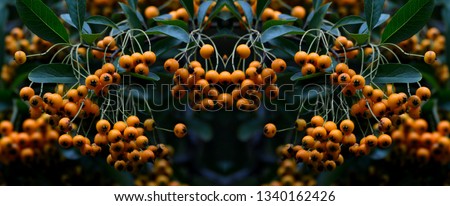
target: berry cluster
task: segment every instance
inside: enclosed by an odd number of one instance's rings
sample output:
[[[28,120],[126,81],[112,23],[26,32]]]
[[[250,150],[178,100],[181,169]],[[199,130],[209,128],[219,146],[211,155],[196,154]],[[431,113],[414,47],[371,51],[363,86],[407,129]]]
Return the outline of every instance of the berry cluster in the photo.
[[[279,93],[279,89],[276,85],[277,77],[277,73],[281,73],[287,68],[286,63],[283,59],[278,58],[273,60],[270,67],[265,67],[258,61],[252,61],[245,70],[236,69],[232,72],[226,71],[219,72],[215,69],[205,71],[200,62],[196,61],[191,61],[186,68],[181,68],[177,60],[172,58],[165,61],[164,65],[164,69],[169,72],[174,74],[173,79],[174,85],[172,88],[172,96],[178,99],[184,98],[187,95],[194,111],[203,110],[211,110],[228,109],[235,105],[238,110],[249,111],[254,111],[259,107],[263,93],[268,98],[272,99],[277,97]],[[251,51],[249,47],[245,44],[241,44],[236,47],[236,52],[242,61],[250,57]],[[200,50],[200,55],[205,59],[210,59],[214,52],[214,47],[206,43]]]

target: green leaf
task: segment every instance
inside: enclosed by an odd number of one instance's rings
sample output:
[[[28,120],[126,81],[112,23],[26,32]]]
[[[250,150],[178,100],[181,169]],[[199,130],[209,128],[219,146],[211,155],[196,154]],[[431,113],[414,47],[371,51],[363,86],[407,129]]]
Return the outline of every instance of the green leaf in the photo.
[[[206,13],[213,2],[214,1],[206,1],[202,3],[201,3],[198,10],[197,15],[197,23],[200,27],[204,21],[204,19],[206,15]]]
[[[125,14],[126,18],[127,16],[127,21],[130,27],[131,28],[135,29],[139,29],[142,28],[142,24],[138,17],[136,13],[136,10],[134,10],[127,5],[119,2],[120,5]]]
[[[271,2],[271,0],[259,0],[257,1],[256,12],[256,18],[259,19],[261,15],[265,8],[267,8]]]
[[[322,5],[323,1],[324,0],[313,0],[314,10],[316,10]]]
[[[299,28],[294,26],[282,25],[275,25],[277,26],[273,26],[264,31],[261,35],[261,42],[264,43],[265,43],[275,38],[288,34],[292,34],[301,35],[305,33],[305,31]]]
[[[73,22],[69,14],[65,13],[66,14],[61,14],[60,17],[62,19],[68,24],[73,27],[76,28],[77,28]],[[82,32],[90,34],[91,32],[92,34],[92,31],[89,25],[85,22],[84,21],[83,26]]]
[[[254,128],[263,128],[264,126],[264,124],[261,118],[259,118],[254,121],[247,121],[239,126],[238,130],[237,131],[237,136],[240,141],[245,142],[249,141],[251,138],[261,133],[262,130],[257,130]]]
[[[91,16],[85,21],[90,24],[102,25],[106,26],[119,30],[119,27],[111,20],[103,16]]]
[[[137,8],[137,0],[127,0],[130,7],[134,10]]]
[[[402,41],[410,37],[418,32],[427,23],[433,12],[434,6],[434,0],[409,0],[405,5],[398,10],[389,23],[386,27],[382,35],[382,43],[397,43]]]
[[[188,25],[185,21],[179,20],[175,20],[160,18],[156,17],[152,19],[149,21],[153,21],[163,25],[172,25],[177,26],[182,28],[186,31],[188,31],[189,30]]]
[[[378,21],[380,17],[383,10],[384,4],[384,0],[365,0],[364,3],[364,10],[367,23],[368,27],[368,31],[369,29],[370,33]]]
[[[157,34],[162,34],[173,37],[187,43],[189,42],[189,35],[186,31],[181,28],[177,26],[169,25],[160,25],[162,26],[157,26],[146,30],[146,33],[150,35]]]
[[[197,119],[199,118],[191,118],[190,120],[186,122],[189,131],[190,130],[197,135],[197,137],[206,142],[209,142],[213,137],[213,130],[209,124],[210,123]]]
[[[378,27],[389,20],[390,16],[389,14],[381,14],[381,15],[377,23],[373,28],[373,29]],[[366,33],[368,29],[367,24],[367,22],[366,22],[362,24],[359,30],[359,34]]]
[[[450,12],[450,5],[447,5],[442,11],[442,16],[444,20],[445,24],[445,29],[446,33],[445,36],[447,40],[445,41],[446,43],[445,48],[450,48]],[[450,51],[447,50],[445,53],[446,57],[446,61],[447,65],[450,65]]]
[[[0,8],[0,40],[1,38],[3,42],[4,41],[4,37],[6,32],[5,29],[5,25],[7,21],[9,13],[9,10],[3,5],[1,5]],[[5,45],[4,43],[0,43],[0,51],[5,51]],[[0,65],[3,65],[4,60],[5,60],[3,56],[1,57],[0,58]],[[0,82],[0,87],[2,86],[3,82]],[[0,67],[0,73],[1,71],[2,67],[1,69]]]
[[[341,19],[337,22],[335,24],[332,28],[339,28],[343,26],[350,25],[359,24],[363,24],[365,22],[364,18],[360,17],[361,16],[357,16],[351,15],[353,16],[347,16]]]
[[[152,50],[155,52],[156,56],[159,56],[179,45],[183,42],[179,40],[174,38],[169,37],[158,41],[153,45],[152,46]]]
[[[23,22],[33,33],[37,35],[41,38],[45,40],[49,41],[53,43],[69,43],[69,36],[65,28],[53,11],[48,7],[40,0],[17,0],[16,3],[17,10],[20,17]]]
[[[78,82],[77,78],[74,75],[72,66],[67,64],[45,64],[37,67],[30,72],[28,77],[30,81],[37,83],[60,83],[73,84]]]
[[[191,18],[193,18],[195,14],[194,9],[194,5],[193,0],[180,0],[181,5],[185,8]]]
[[[104,31],[100,33],[90,34],[82,34],[82,38],[85,43],[89,45],[93,44],[96,40],[104,36],[104,35],[106,31],[106,28]]]
[[[319,8],[318,10],[314,11],[314,13],[311,19],[307,24],[308,28],[312,29],[316,29],[320,28],[320,27],[323,22],[325,16],[331,3],[327,3]]]
[[[246,18],[248,25],[252,25],[253,21],[253,12],[250,4],[245,1],[237,1],[241,7],[244,12],[244,14]]]
[[[281,38],[276,38],[269,41],[270,44],[274,46],[288,54],[293,58],[296,52],[298,52],[299,49],[298,44],[290,40],[283,38],[279,37]]]
[[[149,81],[159,81],[160,79],[160,77],[154,73],[150,72],[149,75],[146,76],[142,75],[132,72],[125,72],[121,74],[126,75],[128,75],[141,79]]]
[[[263,29],[263,31],[273,26],[278,25],[283,25],[290,24],[298,20],[296,19],[298,18],[288,18],[290,19],[276,20],[272,20],[266,21],[263,25],[262,31]]]
[[[373,82],[378,84],[378,83],[382,84],[389,83],[414,83],[420,81],[422,78],[422,74],[417,69],[410,65],[404,64],[383,64],[385,65],[380,65],[377,70],[377,74],[373,80]]]
[[[78,30],[82,30],[85,17],[86,9],[86,0],[66,0],[66,2],[71,19],[75,26]]]
[[[325,74],[323,73],[315,73],[310,75],[304,76],[303,75],[301,72],[297,72],[299,73],[295,73],[290,79],[292,81],[301,81],[314,78],[317,77],[322,76]]]
[[[352,39],[356,41],[358,45],[361,45],[368,41],[370,36],[366,33],[362,34],[357,34],[348,32],[345,28],[343,28],[344,32],[348,34],[346,35],[349,35]]]

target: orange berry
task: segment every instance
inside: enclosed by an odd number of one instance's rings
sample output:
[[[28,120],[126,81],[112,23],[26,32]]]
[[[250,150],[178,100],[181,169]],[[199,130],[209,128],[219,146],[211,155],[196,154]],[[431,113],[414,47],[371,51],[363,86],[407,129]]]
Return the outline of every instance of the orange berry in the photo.
[[[147,19],[149,19],[159,16],[159,9],[157,7],[153,6],[149,6],[145,9],[144,14]]]
[[[303,51],[300,51],[296,53],[294,57],[294,61],[299,65],[305,65],[303,64],[307,63],[308,55],[307,53]]]
[[[271,123],[269,123],[265,125],[263,131],[264,135],[268,138],[272,138],[276,135],[277,129],[275,125]]]
[[[96,124],[96,128],[98,133],[105,134],[110,131],[110,127],[111,127],[110,123],[106,120],[102,119],[103,120],[99,120]]]
[[[134,62],[131,56],[127,55],[126,55],[119,57],[119,63],[120,67],[121,67],[127,70],[127,71],[131,70],[134,66]]]
[[[167,59],[164,64],[164,69],[169,72],[171,73],[175,73],[179,68],[179,64],[178,61],[172,58],[171,59]]]
[[[156,61],[156,54],[154,52],[150,51],[147,51],[142,54],[143,55],[144,63],[148,66],[149,66],[155,63]]]
[[[251,52],[250,48],[246,45],[244,44],[240,44],[236,49],[237,54],[239,55],[241,59],[246,59],[250,56]]]
[[[202,46],[200,50],[200,54],[202,58],[207,59],[211,59],[209,58],[213,55],[214,51],[214,47],[213,46],[209,44],[206,44]]]
[[[416,90],[416,95],[423,101],[427,101],[431,96],[431,92],[429,88],[425,87],[421,87]]]
[[[34,90],[30,87],[24,87],[20,90],[19,95],[23,100],[28,101],[31,97],[35,95],[35,94]]]
[[[278,58],[273,61],[272,60],[271,67],[274,71],[278,73],[283,72],[286,68],[286,62],[282,59]]]
[[[291,12],[291,16],[298,17],[296,18],[303,19],[306,15],[306,10],[301,6],[296,6],[292,8]]]
[[[427,51],[424,56],[424,59],[425,63],[429,64],[433,64],[436,60],[436,53],[433,51]]]
[[[176,137],[181,138],[183,138],[187,133],[187,129],[185,125],[181,123],[177,123],[179,124],[176,124],[173,130]]]
[[[16,53],[15,51],[14,58],[16,63],[19,64],[24,64],[26,62],[27,58],[25,52],[21,51],[17,51]]]
[[[377,142],[378,142],[378,146],[382,147],[380,148],[385,148],[389,147],[392,143],[392,139],[391,136],[390,136],[386,134],[383,134],[379,136]]]

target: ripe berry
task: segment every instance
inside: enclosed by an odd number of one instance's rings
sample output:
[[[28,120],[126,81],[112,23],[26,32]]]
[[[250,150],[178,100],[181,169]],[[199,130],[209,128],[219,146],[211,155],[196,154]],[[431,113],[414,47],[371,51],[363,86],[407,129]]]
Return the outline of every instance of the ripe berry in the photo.
[[[19,95],[23,100],[28,101],[31,97],[35,95],[35,94],[34,90],[30,87],[24,87],[20,90]]]
[[[178,68],[179,70],[179,65],[178,61],[172,58],[171,59],[167,59],[164,64],[164,69],[169,72],[171,73],[175,73]]]
[[[354,125],[353,121],[352,121],[348,119],[347,120],[343,120],[340,124],[340,129],[344,134],[348,134],[352,133],[354,129]]]
[[[14,58],[17,64],[24,64],[26,62],[27,58],[25,52],[21,51],[17,51],[16,53],[15,51]]]
[[[148,66],[149,66],[155,63],[156,59],[156,54],[154,52],[150,51],[147,51],[142,54],[143,55],[144,63]]]
[[[179,138],[183,138],[187,133],[187,129],[185,125],[181,123],[177,123],[179,124],[176,124],[173,131],[174,131],[175,136]]]
[[[149,73],[149,68],[146,64],[142,63],[139,64],[138,63],[134,69],[134,72],[141,75],[147,76]]]
[[[382,148],[386,148],[392,144],[392,140],[391,136],[390,136],[386,134],[383,134],[379,136],[377,142],[378,142],[378,146],[380,146]]]
[[[100,80],[98,76],[94,75],[90,75],[86,78],[85,83],[86,87],[89,89],[94,90],[99,84],[100,86]]]
[[[241,59],[247,59],[250,55],[251,51],[249,47],[248,46],[244,44],[240,44],[236,49],[237,54],[239,55]]]
[[[424,56],[424,61],[428,64],[433,64],[436,60],[436,53],[433,51],[427,51]]]
[[[110,127],[111,127],[110,123],[106,120],[102,119],[103,120],[99,120],[96,124],[96,128],[98,133],[105,134],[110,131]]]
[[[235,70],[231,75],[231,79],[234,84],[241,84],[245,79],[245,73],[243,71],[239,70]]]
[[[307,123],[306,122],[304,119],[297,119],[295,123],[295,128],[296,126],[297,131],[304,131],[306,128]]]
[[[307,53],[303,51],[300,51],[296,53],[294,57],[294,61],[299,65],[304,65],[307,61],[308,55]]]
[[[316,71],[316,69],[314,65],[309,63],[307,63],[302,67],[301,71],[303,76],[308,76],[306,75],[314,74]]]
[[[314,127],[323,126],[324,122],[324,121],[323,117],[319,116],[316,116],[312,117],[311,121],[311,125]]]
[[[278,58],[273,61],[272,60],[271,67],[274,71],[278,73],[283,72],[286,68],[286,62],[282,59]]]
[[[119,58],[119,63],[120,67],[121,67],[127,70],[127,71],[131,70],[134,65],[134,63],[132,57],[128,55],[124,55]]]
[[[325,55],[321,55],[318,59],[317,61],[317,65],[319,69],[323,70],[330,67],[332,62],[331,58],[329,56]]]
[[[73,142],[72,143],[72,138],[71,136],[67,134],[64,134],[60,136],[58,140],[59,145],[63,147],[63,148],[67,148],[71,147]]]
[[[154,129],[155,123],[154,119],[146,119],[144,122],[144,126],[145,130],[149,131],[153,131]]]
[[[206,44],[201,47],[200,52],[201,57],[205,59],[209,59],[212,55],[214,52],[214,48],[213,46],[209,44]]]
[[[422,101],[426,101],[430,98],[431,94],[431,92],[429,88],[425,87],[421,87],[416,90],[416,94]]]
[[[306,14],[306,10],[301,6],[296,6],[292,8],[291,12],[291,16],[298,17],[296,18],[302,19],[304,18]]]
[[[277,131],[277,129],[275,125],[271,123],[269,123],[265,125],[263,131],[264,135],[268,138],[273,138],[275,135]]]

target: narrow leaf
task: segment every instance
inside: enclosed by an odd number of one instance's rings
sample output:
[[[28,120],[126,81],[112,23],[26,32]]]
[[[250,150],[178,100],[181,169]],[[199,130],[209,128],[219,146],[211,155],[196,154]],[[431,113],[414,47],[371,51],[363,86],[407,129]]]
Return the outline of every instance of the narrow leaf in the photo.
[[[179,1],[186,10],[191,18],[193,18],[195,14],[194,11],[194,0],[181,0]]]
[[[197,15],[197,23],[200,27],[204,21],[204,19],[206,15],[206,13],[213,2],[214,1],[206,1],[202,3],[201,3],[198,10]]]
[[[66,0],[66,2],[71,19],[75,26],[78,30],[82,30],[85,17],[86,9],[86,0]]]
[[[312,29],[316,29],[320,28],[321,25],[331,3],[327,3],[319,8],[319,9],[315,11],[311,19],[308,23],[308,28]]]
[[[169,25],[160,25],[162,26],[157,26],[146,30],[146,33],[150,35],[153,34],[162,34],[173,37],[186,43],[190,42],[189,41],[189,35],[186,31],[181,28],[177,26]]]
[[[103,16],[91,16],[85,21],[90,24],[102,25],[106,26],[119,30],[118,26],[111,20]]]
[[[154,73],[150,72],[149,75],[146,76],[132,72],[124,72],[123,75],[128,75],[141,79],[149,81],[159,81],[160,79],[160,77]]]
[[[389,23],[386,27],[382,35],[382,43],[397,43],[402,41],[410,37],[418,32],[427,23],[433,12],[434,6],[434,0],[409,0],[405,5],[398,10]]]
[[[66,23],[75,28],[77,28],[75,24],[73,23],[71,18],[69,14],[65,13],[60,15],[60,18],[64,20]],[[87,33],[92,33],[92,31],[89,25],[85,22],[83,24],[82,32]]]
[[[137,8],[137,0],[127,0],[130,7],[134,10]]]
[[[132,9],[127,5],[123,3],[119,3],[127,18],[127,21],[130,27],[131,28],[136,29],[140,29],[142,26],[141,22],[138,17],[135,10]]]
[[[377,23],[373,28],[374,29],[378,27],[389,20],[390,16],[389,14],[381,14],[381,15]],[[359,32],[360,34],[365,33],[369,30],[368,29],[367,22],[366,22],[362,24],[359,30]]]
[[[17,0],[16,3],[17,10],[20,17],[23,22],[33,33],[37,35],[41,38],[45,40],[49,41],[53,43],[69,43],[69,36],[65,28],[53,11],[48,7],[40,0]]]
[[[282,25],[275,25],[277,26],[273,26],[264,31],[261,35],[261,42],[264,43],[265,43],[275,38],[288,34],[292,34],[301,35],[305,33],[305,31],[299,28],[294,26]]]
[[[388,83],[414,83],[419,81],[423,78],[422,77],[421,73],[417,69],[410,65],[404,64],[383,64],[385,65],[380,65],[377,70],[377,74],[373,80],[374,83],[379,83],[383,84]]]
[[[271,2],[271,0],[259,0],[257,1],[256,12],[256,18],[259,19],[261,15],[265,8],[267,8]]]
[[[314,10],[318,10],[318,8],[322,5],[323,1],[324,0],[313,0]]]
[[[30,72],[28,77],[30,81],[37,83],[60,83],[73,84],[78,82],[77,78],[74,75],[72,66],[67,64],[45,64],[37,67]]]
[[[186,31],[188,31],[188,25],[185,21],[179,20],[174,20],[162,18],[156,17],[150,20],[151,21],[157,22],[160,25],[171,25],[178,26],[182,28]]]
[[[82,38],[85,43],[89,45],[93,44],[96,40],[104,36],[104,35],[106,31],[106,28],[104,31],[100,33],[90,34],[82,34]]]
[[[365,0],[364,3],[364,10],[367,23],[369,32],[370,31],[373,31],[372,30],[378,21],[380,17],[383,10],[384,4],[384,0]]]
[[[347,16],[341,19],[337,22],[335,24],[332,28],[339,28],[343,26],[350,25],[358,24],[362,24],[366,22],[362,17],[358,16]]]
[[[264,31],[273,26],[280,25],[284,25],[291,24],[297,20],[298,19],[290,19],[288,20],[272,20],[266,21],[263,25],[263,26],[262,30]]]
[[[248,24],[251,25],[252,25],[253,21],[253,12],[250,4],[245,1],[238,1],[239,4],[243,10]]]

